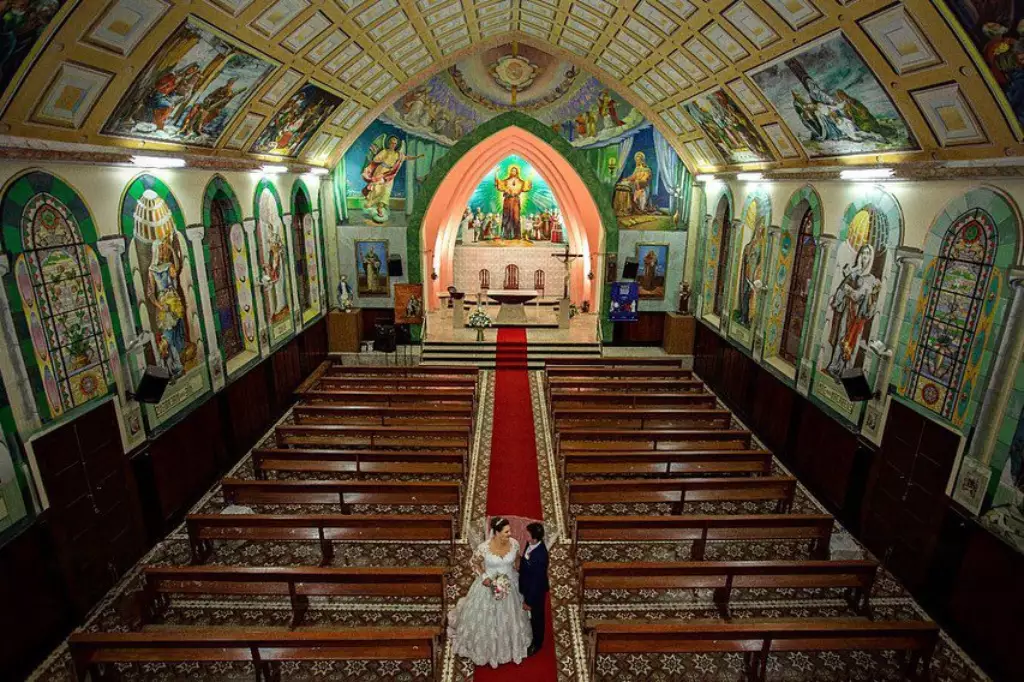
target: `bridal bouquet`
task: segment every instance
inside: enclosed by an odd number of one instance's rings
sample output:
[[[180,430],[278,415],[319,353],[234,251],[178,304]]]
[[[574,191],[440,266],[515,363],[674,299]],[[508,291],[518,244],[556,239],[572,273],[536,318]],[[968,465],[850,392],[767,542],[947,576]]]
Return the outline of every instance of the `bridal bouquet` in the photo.
[[[508,576],[504,574],[500,574],[497,576],[490,579],[490,585],[489,587],[495,600],[499,601],[505,598],[509,593],[511,586]]]

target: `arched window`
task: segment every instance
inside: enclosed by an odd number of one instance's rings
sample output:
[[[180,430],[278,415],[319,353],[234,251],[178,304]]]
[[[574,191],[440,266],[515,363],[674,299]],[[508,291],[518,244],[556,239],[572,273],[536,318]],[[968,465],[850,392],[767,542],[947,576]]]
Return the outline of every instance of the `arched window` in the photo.
[[[998,245],[997,226],[987,211],[977,208],[960,215],[945,232],[939,252],[926,282],[927,296],[916,349],[911,367],[907,393],[945,418],[951,418],[960,396],[965,371],[985,305]]]
[[[519,290],[519,271],[518,266],[511,264],[506,267],[503,288],[507,290]]]
[[[304,193],[300,191],[295,195],[295,210],[292,216],[292,235],[295,281],[300,311],[306,311],[310,306],[309,275],[307,267],[307,244],[306,223],[311,220],[309,206]]]
[[[538,291],[543,295],[545,288],[545,272],[540,269],[536,269],[534,277],[534,289]]]
[[[22,251],[15,262],[14,271],[27,325],[50,413],[54,417],[107,393],[115,380],[112,363],[116,363],[116,349],[99,262],[93,249],[85,241],[79,223],[71,209],[59,199],[45,192],[39,192],[29,199],[21,211]]]
[[[488,269],[483,269],[479,271],[480,290],[485,290],[489,289],[490,285],[490,273]]]
[[[794,260],[786,306],[786,313],[779,355],[789,363],[795,364],[800,353],[800,344],[808,303],[808,298],[812,282],[816,251],[815,241],[813,232],[814,218],[812,210],[808,208],[801,219],[796,241]]]
[[[206,242],[209,249],[214,289],[214,309],[219,322],[219,341],[225,352],[225,361],[233,358],[244,350],[244,346],[234,274],[230,230],[226,216],[227,211],[222,198],[212,200],[210,207],[210,222],[206,234]]]
[[[720,317],[723,313],[726,297],[725,292],[726,282],[728,275],[728,268],[732,235],[731,215],[727,205],[723,212],[721,227],[720,247],[715,284],[715,290],[712,309],[714,314]]]

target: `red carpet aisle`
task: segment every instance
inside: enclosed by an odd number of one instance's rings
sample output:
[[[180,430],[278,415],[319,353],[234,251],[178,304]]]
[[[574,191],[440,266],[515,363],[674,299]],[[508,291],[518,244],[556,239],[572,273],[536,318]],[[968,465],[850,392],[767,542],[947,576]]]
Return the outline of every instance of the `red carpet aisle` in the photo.
[[[487,498],[487,515],[513,515],[539,519],[543,518],[537,460],[537,453],[528,375],[526,368],[526,330],[502,328],[498,329],[497,370],[495,390],[493,432]],[[475,682],[554,682],[558,679],[549,598],[544,649],[519,665],[509,664],[496,669],[477,667]]]

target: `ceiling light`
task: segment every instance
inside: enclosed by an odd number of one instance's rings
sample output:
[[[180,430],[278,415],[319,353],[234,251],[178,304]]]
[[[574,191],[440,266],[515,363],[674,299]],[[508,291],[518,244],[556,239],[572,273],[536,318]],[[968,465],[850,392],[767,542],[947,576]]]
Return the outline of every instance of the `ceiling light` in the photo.
[[[746,173],[737,173],[737,179],[741,181],[748,182],[758,182],[764,180],[764,176],[763,173],[757,172],[750,172]]]
[[[891,178],[895,172],[890,168],[872,168],[870,169],[856,169],[842,170],[840,173],[840,179],[853,181],[860,180],[874,180]]]
[[[260,170],[265,175],[281,174],[289,172],[287,166],[275,165],[263,165]]]
[[[311,175],[323,176],[328,175],[330,171],[328,169],[319,167],[315,167],[310,170]]]
[[[186,161],[180,158],[168,157],[146,156],[132,156],[132,162],[134,166],[152,169],[177,168],[181,168],[186,166]]]
[[[696,177],[696,181],[705,183],[714,181],[717,177],[713,174],[698,174]]]

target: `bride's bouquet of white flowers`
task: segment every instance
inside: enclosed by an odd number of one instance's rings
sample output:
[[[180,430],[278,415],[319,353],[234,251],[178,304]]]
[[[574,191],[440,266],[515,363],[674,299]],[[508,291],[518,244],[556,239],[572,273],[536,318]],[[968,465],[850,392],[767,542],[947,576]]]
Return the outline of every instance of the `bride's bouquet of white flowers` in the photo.
[[[511,588],[511,583],[507,575],[504,574],[500,574],[495,577],[491,578],[489,587],[495,600],[499,601],[503,599],[508,595]]]

